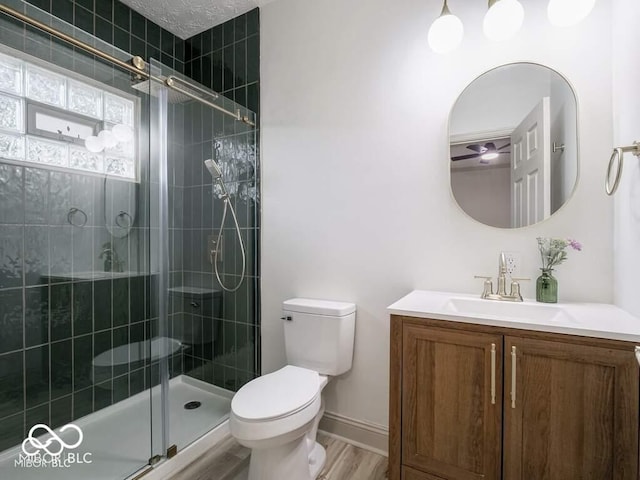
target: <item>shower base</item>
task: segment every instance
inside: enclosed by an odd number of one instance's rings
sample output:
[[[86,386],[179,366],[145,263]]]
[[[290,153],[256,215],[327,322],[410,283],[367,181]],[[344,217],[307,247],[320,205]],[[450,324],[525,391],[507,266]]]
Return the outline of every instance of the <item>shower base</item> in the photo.
[[[92,463],[76,463],[68,467],[16,466],[15,462],[19,457],[20,445],[0,454],[0,478],[15,480],[87,480],[120,480],[128,477],[148,463],[151,453],[150,439],[153,431],[154,446],[160,444],[161,435],[159,417],[159,387],[154,387],[152,399],[148,389],[130,398],[73,422],[81,428],[84,436],[83,442],[75,450],[70,450],[77,458],[90,460]],[[170,406],[170,443],[177,445],[179,451],[202,436],[227,419],[229,415],[232,393],[198,380],[183,375],[170,380],[169,390]],[[202,402],[196,409],[185,409],[183,405],[193,401]],[[74,433],[68,439],[61,435],[67,443],[74,443],[78,436]],[[152,407],[154,420],[152,429],[151,411]]]

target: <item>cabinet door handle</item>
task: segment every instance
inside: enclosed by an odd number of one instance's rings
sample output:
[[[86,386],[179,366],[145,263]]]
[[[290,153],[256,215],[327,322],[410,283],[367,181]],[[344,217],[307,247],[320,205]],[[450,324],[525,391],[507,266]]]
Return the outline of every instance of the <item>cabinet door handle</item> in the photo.
[[[496,344],[492,342],[491,347],[491,403],[495,405],[496,401]]]
[[[512,362],[511,377],[511,405],[512,409],[516,409],[516,355],[517,357],[516,350],[516,346],[512,346],[511,353]]]

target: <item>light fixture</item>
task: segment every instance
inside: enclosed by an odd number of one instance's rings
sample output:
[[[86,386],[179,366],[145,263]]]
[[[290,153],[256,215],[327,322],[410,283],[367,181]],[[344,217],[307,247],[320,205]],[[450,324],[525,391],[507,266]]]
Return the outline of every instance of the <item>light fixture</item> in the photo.
[[[122,142],[125,143],[131,141],[134,137],[132,128],[126,125],[122,124],[118,124],[113,127],[111,131],[114,136],[118,142]]]
[[[488,143],[489,147],[482,147],[486,150],[482,154],[480,158],[485,161],[492,160],[498,157],[499,155],[495,146],[493,143]],[[480,163],[484,163],[486,162],[482,162]]]
[[[518,0],[489,0],[489,9],[485,15],[483,23],[483,31],[488,38],[495,41],[503,41],[508,39],[515,35],[522,25],[524,18],[524,9]]]
[[[449,53],[459,46],[462,40],[464,32],[463,25],[459,18],[451,13],[447,4],[447,0],[444,0],[443,7],[440,15],[432,24],[428,33],[428,42],[431,49],[437,53],[442,54]]]
[[[566,27],[575,25],[587,17],[594,7],[595,0],[550,0],[547,10],[549,21],[555,26],[562,27]]]
[[[111,131],[107,130],[103,130],[99,132],[98,137],[101,141],[105,148],[111,148],[115,147],[118,143],[118,141]]]
[[[492,160],[498,157],[499,156],[497,152],[488,152],[484,154],[481,157],[482,160]]]
[[[87,150],[94,153],[98,153],[103,151],[105,147],[103,143],[99,137],[95,136],[88,136],[85,140],[85,146]]]

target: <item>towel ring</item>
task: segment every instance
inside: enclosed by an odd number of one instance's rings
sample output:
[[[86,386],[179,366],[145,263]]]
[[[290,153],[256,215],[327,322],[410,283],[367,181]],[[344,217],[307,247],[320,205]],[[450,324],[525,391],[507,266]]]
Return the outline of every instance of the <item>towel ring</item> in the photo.
[[[87,214],[80,208],[72,207],[69,211],[67,215],[67,222],[73,226],[79,227],[83,227],[86,225],[88,218]],[[80,214],[80,222],[74,222],[74,218],[76,214]]]
[[[631,146],[614,148],[608,164],[607,172],[605,180],[605,192],[610,196],[614,194],[618,188],[622,173],[624,153],[630,152],[637,157],[640,158],[640,142],[635,141]],[[611,180],[611,176],[614,164],[617,164],[615,177],[612,185]]]
[[[123,228],[131,228],[132,224],[133,224],[133,220],[130,214],[124,211],[120,211],[118,215],[115,218],[115,222],[118,227]],[[128,219],[127,220],[127,224],[123,225],[121,219],[123,219],[124,218]]]

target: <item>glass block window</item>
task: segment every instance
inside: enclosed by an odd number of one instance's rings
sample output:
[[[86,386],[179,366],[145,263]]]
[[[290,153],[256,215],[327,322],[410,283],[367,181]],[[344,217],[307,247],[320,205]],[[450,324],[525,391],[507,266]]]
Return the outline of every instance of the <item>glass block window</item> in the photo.
[[[81,148],[73,146],[69,146],[69,167],[76,169],[94,172],[104,172],[103,161],[104,163],[103,155],[90,152],[85,148]]]
[[[68,81],[68,110],[96,118],[102,118],[102,91],[82,83],[71,80]]]
[[[26,65],[27,77],[27,97],[37,101],[60,107],[65,107],[65,99],[66,81],[65,77],[47,71],[28,64]]]
[[[27,160],[31,162],[51,165],[56,166],[68,166],[68,144],[61,142],[57,142],[40,139],[30,136],[27,139]]]
[[[106,173],[112,175],[130,178],[135,175],[135,170],[134,161],[131,159],[127,159],[109,156],[107,156],[105,160],[106,164]]]
[[[133,101],[107,93],[105,93],[105,113],[104,120],[116,124],[123,124],[131,126],[133,125],[133,116],[134,106]]]
[[[21,99],[16,97],[0,94],[0,128],[12,131],[23,131],[23,103]]]
[[[25,140],[23,136],[19,135],[4,133],[0,131],[0,157],[16,160],[25,160],[25,150],[24,146]]]
[[[0,55],[0,90],[19,95],[22,93],[22,66],[20,61],[4,55]]]
[[[138,172],[138,161],[136,153],[137,132],[134,124],[137,104],[132,98],[101,89],[89,81],[85,82],[56,72],[54,67],[50,69],[0,53],[0,157],[14,161],[21,161],[105,175],[110,175],[136,180]]]

